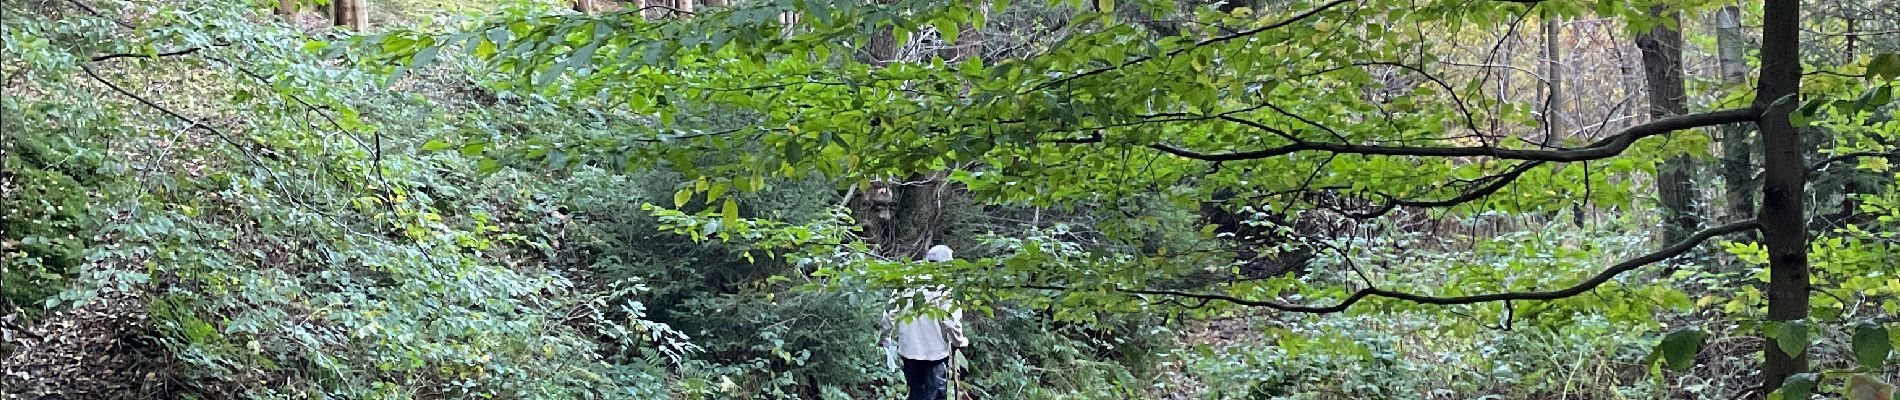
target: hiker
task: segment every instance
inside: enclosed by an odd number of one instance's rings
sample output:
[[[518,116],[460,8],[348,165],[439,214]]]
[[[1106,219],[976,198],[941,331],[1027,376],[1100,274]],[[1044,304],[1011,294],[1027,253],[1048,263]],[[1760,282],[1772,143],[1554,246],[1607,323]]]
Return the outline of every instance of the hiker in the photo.
[[[950,307],[948,289],[940,287],[916,287],[901,292],[893,301],[900,305],[887,312],[884,322],[884,333],[879,334],[884,348],[893,347],[889,333],[895,321],[896,352],[902,363],[901,369],[907,383],[910,400],[944,400],[948,394],[948,369],[955,350],[967,347],[969,342],[963,333],[960,321],[960,310]],[[924,315],[907,316],[901,309],[904,299],[920,296],[926,305],[948,311],[947,317]],[[926,251],[925,262],[946,262],[952,260],[952,251],[948,246],[937,245]]]

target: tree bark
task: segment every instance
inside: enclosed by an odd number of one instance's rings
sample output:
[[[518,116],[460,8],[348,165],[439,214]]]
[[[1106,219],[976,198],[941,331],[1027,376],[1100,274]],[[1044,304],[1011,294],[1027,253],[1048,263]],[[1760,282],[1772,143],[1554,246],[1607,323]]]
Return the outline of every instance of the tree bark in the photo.
[[[1805,226],[1805,205],[1806,167],[1802,156],[1803,148],[1798,132],[1790,122],[1790,115],[1800,101],[1797,97],[1801,74],[1799,37],[1800,0],[1765,0],[1762,48],[1762,73],[1755,104],[1764,110],[1759,126],[1764,159],[1763,199],[1758,218],[1769,257],[1770,278],[1767,287],[1767,318],[1772,321],[1793,321],[1807,318],[1809,314],[1809,296],[1808,233]],[[1770,337],[1764,347],[1763,386],[1766,391],[1776,390],[1789,376],[1809,371],[1806,353],[1792,355],[1780,350],[1774,338]]]
[[[275,14],[281,17],[286,22],[294,23],[299,4],[297,0],[279,0],[276,7],[273,10]]]
[[[1682,37],[1679,30],[1660,24],[1635,38],[1641,51],[1649,104],[1649,114],[1653,119],[1686,114],[1686,97],[1682,63]],[[1656,179],[1656,184],[1664,215],[1661,242],[1664,246],[1682,241],[1699,228],[1698,218],[1695,206],[1695,190],[1693,186],[1694,164],[1686,154],[1668,158],[1659,169]],[[1670,21],[1680,22],[1680,12],[1657,6],[1651,13]]]
[[[1546,16],[1542,30],[1544,45],[1542,57],[1543,73],[1547,82],[1548,94],[1540,97],[1545,103],[1542,122],[1546,130],[1543,142],[1546,146],[1556,146],[1567,136],[1567,129],[1562,114],[1565,101],[1563,86],[1564,76],[1562,65],[1562,54],[1560,46],[1561,34],[1561,19],[1553,13]]]
[[[879,27],[877,32],[873,33],[870,38],[868,48],[869,52],[868,56],[871,63],[881,65],[895,60],[896,56],[896,50],[900,44],[895,42],[895,38],[889,27]]]
[[[894,241],[884,245],[887,256],[909,259],[921,259],[925,250],[941,241],[944,228],[943,201],[947,188],[944,181],[948,175],[947,171],[934,171],[928,173],[912,174],[907,182],[896,191],[900,197],[900,207],[894,221]]]
[[[1751,218],[1755,213],[1755,197],[1757,193],[1753,155],[1754,150],[1751,144],[1753,127],[1748,124],[1730,124],[1722,127],[1722,174],[1725,184],[1728,221]],[[1734,6],[1725,6],[1716,13],[1718,29],[1718,60],[1724,85],[1738,86],[1746,83],[1749,67],[1744,57],[1746,42],[1741,30],[1740,9]]]
[[[353,30],[364,30],[367,26],[367,17],[364,8],[364,0],[332,0],[332,19],[335,26],[347,27]]]

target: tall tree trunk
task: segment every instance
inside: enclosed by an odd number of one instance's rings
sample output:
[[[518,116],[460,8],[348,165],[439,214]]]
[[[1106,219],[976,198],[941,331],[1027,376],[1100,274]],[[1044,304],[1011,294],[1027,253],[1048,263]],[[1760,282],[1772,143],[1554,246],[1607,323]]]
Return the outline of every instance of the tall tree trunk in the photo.
[[[1649,104],[1649,116],[1659,118],[1685,114],[1687,110],[1684,78],[1682,67],[1682,37],[1679,30],[1659,25],[1635,38],[1641,51]],[[1698,219],[1695,208],[1694,165],[1686,154],[1669,158],[1659,169],[1656,184],[1663,211],[1662,245],[1667,246],[1684,240],[1697,229]],[[1657,6],[1652,9],[1652,14],[1680,23],[1680,12]]]
[[[1542,122],[1546,130],[1543,142],[1546,146],[1554,146],[1560,143],[1568,133],[1562,113],[1565,107],[1565,95],[1563,87],[1564,73],[1562,66],[1561,37],[1561,18],[1552,13],[1546,16],[1542,30],[1544,45],[1543,53],[1542,72],[1547,82],[1548,95],[1538,97],[1545,102]]]
[[[1810,310],[1809,297],[1808,233],[1805,224],[1806,165],[1803,160],[1803,147],[1798,132],[1790,122],[1790,114],[1799,102],[1797,97],[1801,74],[1799,38],[1800,0],[1765,0],[1762,42],[1762,73],[1755,105],[1766,110],[1759,123],[1764,160],[1763,200],[1758,218],[1769,257],[1770,278],[1767,287],[1767,318],[1772,321],[1792,321],[1807,318]],[[1777,388],[1790,376],[1809,371],[1806,353],[1791,355],[1781,350],[1771,336],[1764,347],[1763,388],[1771,391]]]
[[[1722,173],[1726,190],[1727,215],[1729,220],[1740,220],[1755,214],[1756,183],[1754,176],[1753,148],[1750,137],[1754,128],[1748,124],[1732,124],[1722,127]],[[1718,59],[1724,84],[1738,86],[1746,83],[1749,67],[1744,57],[1746,42],[1741,30],[1740,9],[1735,6],[1725,6],[1716,13],[1718,29]]]
[[[572,4],[572,10],[585,14],[590,14],[597,10],[598,8],[597,0],[574,0]]]
[[[364,0],[332,0],[332,14],[333,24],[337,26],[345,26],[353,30],[362,30],[367,27],[366,11],[364,8]]]

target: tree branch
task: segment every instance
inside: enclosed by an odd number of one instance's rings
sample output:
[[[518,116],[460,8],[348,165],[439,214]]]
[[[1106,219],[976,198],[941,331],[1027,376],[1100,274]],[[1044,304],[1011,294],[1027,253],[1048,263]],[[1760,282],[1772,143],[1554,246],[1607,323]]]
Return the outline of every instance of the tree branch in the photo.
[[[1474,131],[1478,130],[1473,114],[1467,107],[1465,101],[1459,98],[1458,90],[1437,76],[1427,72],[1422,68],[1398,62],[1371,61],[1369,62],[1356,62],[1352,65],[1363,67],[1370,66],[1389,66],[1404,69],[1417,74],[1442,88],[1459,110],[1465,120],[1466,127]]]
[[[1251,151],[1212,153],[1200,152],[1162,143],[1147,145],[1147,147],[1181,157],[1206,161],[1232,161],[1268,158],[1309,151],[1346,154],[1427,157],[1484,157],[1531,161],[1570,162],[1603,159],[1620,154],[1639,139],[1691,128],[1755,121],[1761,112],[1753,108],[1740,108],[1669,117],[1630,127],[1617,134],[1582,148],[1561,150],[1499,148],[1494,146],[1460,147],[1422,147],[1365,145],[1302,141],[1283,146]],[[1087,141],[1072,139],[1071,143]]]
[[[1685,240],[1660,250],[1618,263],[1577,284],[1560,289],[1544,291],[1511,292],[1445,297],[1416,294],[1376,288],[1361,289],[1332,305],[1312,306],[1265,300],[1256,300],[1218,293],[1197,293],[1173,290],[1113,289],[1118,292],[1132,294],[1161,295],[1213,301],[1221,301],[1244,306],[1263,307],[1288,312],[1321,314],[1342,312],[1366,298],[1380,297],[1431,305],[1456,305],[1506,301],[1535,300],[1553,300],[1571,297],[1591,291],[1623,273],[1686,253],[1710,238],[1745,231],[1759,229],[1759,224],[1752,219],[1733,223],[1697,232]],[[1068,291],[1069,287],[1042,285],[1023,285],[1016,288]]]
[[[192,54],[204,49],[204,47],[193,47],[184,49],[171,51],[148,54],[142,53],[121,53],[103,54],[92,57],[89,61],[97,62],[121,58],[157,58],[168,57]]]
[[[1834,163],[1861,158],[1870,157],[1900,157],[1900,151],[1876,152],[1878,151],[1866,151],[1862,152],[1857,152],[1838,154],[1822,160],[1810,165],[1807,169],[1807,173],[1812,174],[1821,170]]]
[[[1487,197],[1507,186],[1525,173],[1545,163],[1544,161],[1529,161],[1521,164],[1502,174],[1483,177],[1477,182],[1484,182],[1475,188],[1461,193],[1451,198],[1439,200],[1420,200],[1400,199],[1384,193],[1378,193],[1385,201],[1373,210],[1361,212],[1340,211],[1350,218],[1359,219],[1366,219],[1379,217],[1399,207],[1433,208],[1459,205]]]
[[[96,82],[121,95],[187,124],[187,129],[199,129],[210,133],[222,141],[232,146],[241,153],[245,154],[250,162],[260,168],[266,168],[262,162],[243,145],[221,130],[201,123],[193,119],[131,92],[97,74],[92,68],[84,64],[79,64],[81,71]]]
[[[1243,38],[1296,23],[1331,8],[1354,0],[1334,0],[1292,17],[1267,25],[1252,29],[1244,30],[1199,41],[1185,47],[1174,49],[1158,57],[1172,57],[1205,46]],[[1103,67],[1052,80],[1035,86],[1031,91],[1039,91],[1089,76],[1097,75],[1111,71],[1154,60],[1158,56],[1142,56],[1111,66]]]

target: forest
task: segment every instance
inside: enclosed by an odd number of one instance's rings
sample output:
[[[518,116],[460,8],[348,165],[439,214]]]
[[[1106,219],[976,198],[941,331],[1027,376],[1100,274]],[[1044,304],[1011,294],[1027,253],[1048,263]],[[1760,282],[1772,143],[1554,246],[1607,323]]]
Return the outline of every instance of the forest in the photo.
[[[1900,83],[1900,0],[0,0],[0,399],[896,399],[914,395],[912,323],[930,320],[968,336],[933,364],[947,399],[1894,399],[1900,368],[1900,129],[1893,92]]]

